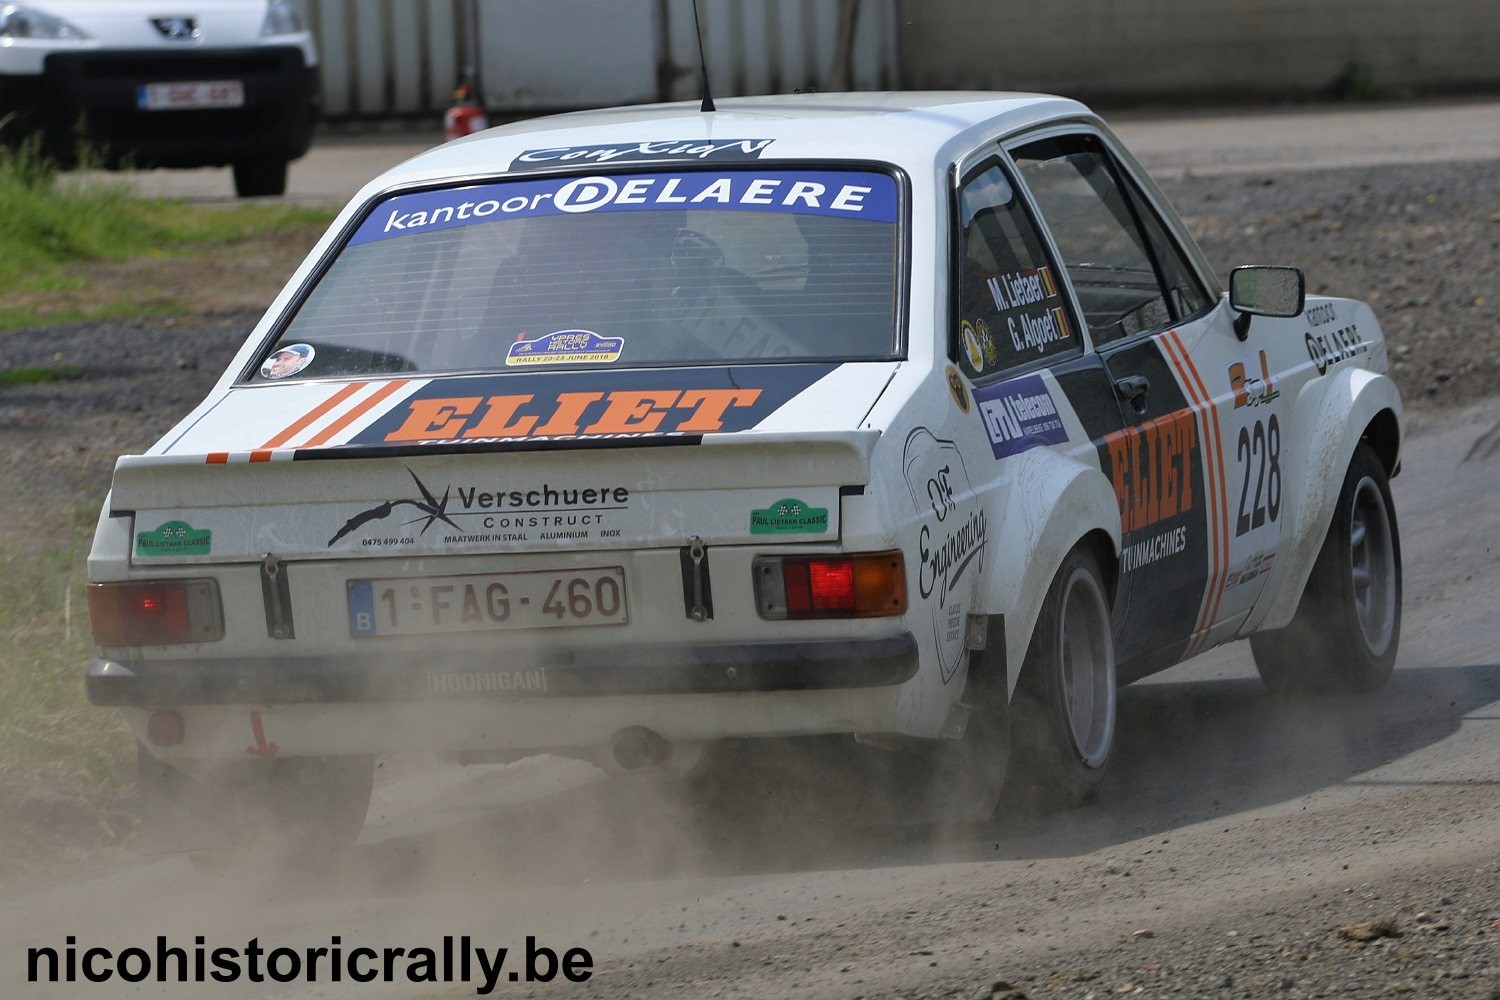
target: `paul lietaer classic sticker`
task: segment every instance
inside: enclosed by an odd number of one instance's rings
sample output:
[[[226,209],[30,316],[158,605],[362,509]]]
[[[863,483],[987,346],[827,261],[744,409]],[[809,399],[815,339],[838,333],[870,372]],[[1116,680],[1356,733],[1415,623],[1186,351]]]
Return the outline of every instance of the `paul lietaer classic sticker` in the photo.
[[[194,528],[186,522],[174,520],[165,522],[152,531],[137,533],[135,554],[140,557],[165,556],[208,555],[211,549],[211,530]]]
[[[792,498],[785,498],[764,509],[755,509],[750,512],[750,534],[773,534],[822,533],[828,531],[828,508],[809,507],[805,502]]]
[[[625,339],[617,337],[604,337],[587,330],[565,330],[547,334],[534,340],[521,340],[512,345],[506,357],[506,366],[551,365],[589,363],[609,363],[619,359]]]

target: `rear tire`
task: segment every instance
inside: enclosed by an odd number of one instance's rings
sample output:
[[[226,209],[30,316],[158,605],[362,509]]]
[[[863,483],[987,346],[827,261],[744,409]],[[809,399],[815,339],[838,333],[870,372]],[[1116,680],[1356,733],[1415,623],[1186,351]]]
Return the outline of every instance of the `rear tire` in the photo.
[[[1010,713],[1012,741],[1012,772],[1005,791],[1014,806],[1024,809],[1060,809],[1082,804],[1094,798],[1112,751],[1116,716],[1117,686],[1108,601],[1097,558],[1082,545],[1067,555],[1047,592],[1018,681]]]
[[[286,188],[288,164],[284,159],[263,158],[236,162],[232,166],[236,195],[241,198],[271,196],[283,195]]]
[[[291,757],[269,761],[232,762],[184,771],[155,758],[143,745],[138,744],[138,769],[145,834],[143,847],[149,852],[192,851],[256,855],[269,851],[310,858],[325,857],[353,845],[361,830],[373,788],[374,758],[365,756],[337,757]]]
[[[1397,524],[1385,468],[1368,442],[1359,443],[1346,472],[1332,521],[1293,619],[1285,628],[1251,635],[1250,644],[1260,676],[1274,694],[1292,696],[1372,691],[1386,684],[1393,670],[1399,642],[1401,610],[1401,559]]]

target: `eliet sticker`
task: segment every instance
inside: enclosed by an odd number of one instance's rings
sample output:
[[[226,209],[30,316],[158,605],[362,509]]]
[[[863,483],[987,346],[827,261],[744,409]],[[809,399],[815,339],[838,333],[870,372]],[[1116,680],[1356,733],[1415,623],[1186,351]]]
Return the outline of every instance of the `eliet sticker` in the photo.
[[[277,350],[263,363],[260,369],[261,376],[268,379],[281,379],[297,374],[308,366],[315,357],[316,351],[312,345],[304,343],[289,344]]]
[[[564,330],[547,334],[534,340],[521,340],[512,345],[507,354],[506,366],[515,366],[593,363],[607,363],[619,360],[625,339],[618,337],[604,337],[587,330]]]
[[[771,534],[820,533],[828,531],[828,509],[811,507],[801,500],[792,498],[785,498],[764,509],[752,509],[750,516],[750,531],[752,535]]]
[[[162,556],[207,555],[211,549],[211,529],[195,529],[185,521],[167,521],[152,531],[138,533],[136,537],[136,555],[141,557]]]

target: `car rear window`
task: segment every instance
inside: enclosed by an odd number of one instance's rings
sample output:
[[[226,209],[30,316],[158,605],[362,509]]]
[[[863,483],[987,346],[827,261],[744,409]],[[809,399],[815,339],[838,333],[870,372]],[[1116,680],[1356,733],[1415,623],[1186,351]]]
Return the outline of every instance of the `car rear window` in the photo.
[[[897,353],[898,186],[892,175],[872,170],[745,169],[530,178],[396,195],[376,205],[349,238],[277,339],[248,374],[251,381],[414,372],[736,364],[780,361],[889,359]]]

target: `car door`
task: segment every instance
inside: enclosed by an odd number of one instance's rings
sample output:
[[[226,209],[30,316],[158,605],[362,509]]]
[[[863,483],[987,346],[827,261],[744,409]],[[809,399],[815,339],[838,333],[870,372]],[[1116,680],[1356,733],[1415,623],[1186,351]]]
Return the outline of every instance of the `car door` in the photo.
[[[1092,455],[1123,428],[1110,377],[1100,357],[1088,345],[1076,307],[1061,281],[1058,261],[1036,221],[1035,211],[1014,182],[1014,167],[994,142],[964,160],[958,173],[952,282],[954,296],[949,353],[971,390],[992,457],[997,463],[1043,445],[1092,459]],[[1123,586],[1115,593],[1114,616],[1121,621],[1131,597]],[[1009,475],[1000,475],[997,489],[1015,488]]]
[[[1100,457],[1120,503],[1122,538],[1121,570],[1133,599],[1117,629],[1117,651],[1123,676],[1139,676],[1195,653],[1231,634],[1254,602],[1260,584],[1246,568],[1254,551],[1272,560],[1279,537],[1279,497],[1274,505],[1263,477],[1261,507],[1248,506],[1244,522],[1237,519],[1234,466],[1242,429],[1252,458],[1268,463],[1280,443],[1274,420],[1260,419],[1260,431],[1250,430],[1235,413],[1231,365],[1245,365],[1244,389],[1251,362],[1235,334],[1232,314],[1211,283],[1192,262],[1100,133],[1080,126],[1012,143],[1008,147],[1057,247],[1065,272],[1114,390],[1123,426],[1101,444]]]

